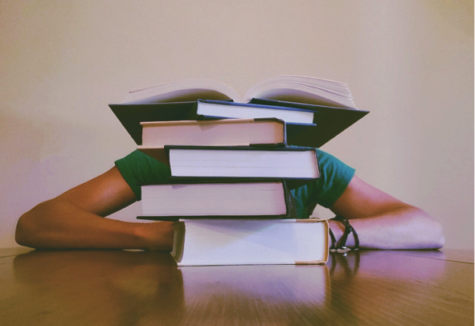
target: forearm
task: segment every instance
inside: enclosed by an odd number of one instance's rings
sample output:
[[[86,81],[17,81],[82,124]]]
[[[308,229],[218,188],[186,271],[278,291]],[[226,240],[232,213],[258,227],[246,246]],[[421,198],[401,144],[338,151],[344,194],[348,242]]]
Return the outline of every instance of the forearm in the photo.
[[[441,248],[444,243],[444,239],[441,227],[439,223],[424,211],[412,206],[407,205],[373,216],[348,220],[358,234],[361,248],[374,249],[432,249]],[[330,227],[338,240],[341,236],[344,229],[341,223],[334,221],[330,221]],[[350,235],[347,242],[347,246],[354,246],[354,238]]]
[[[132,248],[165,250],[170,250],[172,238],[171,225],[158,223],[150,224],[124,222],[105,218],[81,209],[74,205],[64,201],[52,200],[39,205],[23,215],[18,222],[16,233],[16,239],[19,244],[36,248],[65,248],[116,249]],[[152,233],[156,236],[156,240],[151,239]]]

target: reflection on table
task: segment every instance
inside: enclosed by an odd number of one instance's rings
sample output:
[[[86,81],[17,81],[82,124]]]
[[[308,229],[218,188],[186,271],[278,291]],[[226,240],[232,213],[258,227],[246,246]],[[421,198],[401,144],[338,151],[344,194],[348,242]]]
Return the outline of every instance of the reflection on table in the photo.
[[[0,258],[1,287],[3,292],[0,296],[0,324],[11,325],[259,325],[309,325],[313,324],[380,325],[464,325],[473,324],[473,263],[448,261],[441,251],[414,252],[364,251],[351,252],[347,255],[333,254],[326,265],[293,266],[289,265],[219,266],[178,268],[168,253],[112,251],[37,251]]]

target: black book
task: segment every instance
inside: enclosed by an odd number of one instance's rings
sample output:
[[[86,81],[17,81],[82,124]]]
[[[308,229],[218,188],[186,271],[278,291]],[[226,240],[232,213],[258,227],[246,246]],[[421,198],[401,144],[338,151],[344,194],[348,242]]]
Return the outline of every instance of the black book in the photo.
[[[295,109],[306,109],[314,112],[314,118],[313,123],[317,126],[307,125],[288,124],[287,129],[287,136],[295,146],[320,147],[362,118],[367,115],[370,111],[357,110],[352,108],[332,107],[326,106],[283,101],[277,100],[269,100],[253,98],[252,103],[264,105],[275,105],[279,107],[287,107]]]
[[[189,120],[190,113],[195,105],[196,101],[191,101],[187,102],[160,103],[146,104],[108,104],[114,114],[133,139],[137,145],[142,145],[142,129],[141,122],[168,121],[174,121]]]
[[[299,105],[308,109],[312,108],[313,120],[313,124],[302,124],[286,123],[287,145],[292,146],[314,147],[319,148],[369,113],[368,111],[310,105],[298,103],[286,103],[279,101],[277,108],[284,108],[287,104],[287,108],[297,108]],[[196,106],[197,100],[192,102],[159,103],[151,104],[111,104],[109,105],[115,115],[133,139],[137,145],[142,145],[142,122],[171,121],[185,121],[190,119],[195,116],[200,119],[205,117],[196,116]],[[252,99],[256,102],[262,101],[270,104],[275,101]],[[275,108],[275,106],[267,105],[268,108]]]

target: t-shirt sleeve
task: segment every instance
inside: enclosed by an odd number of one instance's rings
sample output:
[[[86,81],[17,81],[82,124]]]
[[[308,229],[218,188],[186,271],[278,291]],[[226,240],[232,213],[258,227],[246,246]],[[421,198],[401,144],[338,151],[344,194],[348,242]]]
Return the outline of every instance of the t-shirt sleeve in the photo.
[[[353,177],[355,173],[355,169],[347,165],[335,157],[321,150],[317,149],[317,155],[320,171],[320,178],[304,186],[294,189],[291,191],[295,199],[298,216],[301,218],[307,217],[307,209],[318,204],[327,208],[331,207],[343,193]]]
[[[169,166],[166,165],[150,157],[139,150],[136,150],[123,158],[114,162],[127,183],[131,188],[136,196],[137,200],[141,200],[141,184],[158,184],[167,182],[171,174]]]
[[[347,165],[337,158],[323,151],[317,149],[317,154],[321,175],[317,182],[317,188],[315,192],[316,200],[317,203],[327,208],[331,207],[340,197],[346,189],[355,173],[355,169]]]
[[[302,214],[304,213],[304,206],[308,206],[310,202],[315,202],[327,208],[331,206],[341,196],[351,180],[354,176],[355,170],[335,157],[323,151],[317,149],[317,156],[321,175],[319,179],[305,186],[292,190],[292,193],[297,200],[298,206],[301,206]],[[131,188],[136,196],[137,200],[141,200],[141,184],[158,184],[168,182],[171,172],[168,166],[150,157],[139,150],[136,150],[123,158],[114,162],[127,183]]]

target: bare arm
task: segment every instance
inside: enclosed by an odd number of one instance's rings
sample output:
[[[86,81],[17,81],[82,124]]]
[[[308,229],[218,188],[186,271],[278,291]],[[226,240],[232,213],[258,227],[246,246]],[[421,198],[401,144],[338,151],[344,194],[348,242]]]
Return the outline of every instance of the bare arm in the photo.
[[[334,204],[330,209],[336,214],[352,220],[350,222],[358,234],[361,248],[384,249],[430,249],[441,248],[445,242],[440,224],[423,210],[405,203],[368,184],[355,175],[344,193]],[[330,226],[338,240],[344,230],[340,223],[330,220]],[[354,245],[354,240],[350,235],[347,245]]]
[[[132,223],[102,218],[127,206],[136,200],[135,195],[125,181],[116,166],[102,175],[74,188],[55,198],[40,204],[21,216],[17,224],[16,239],[19,244],[36,248],[134,248],[158,250],[171,250],[173,230],[171,223]],[[439,223],[422,210],[406,204],[367,184],[355,176],[343,194],[331,208],[337,214],[342,215],[349,219],[359,235],[361,246],[365,248],[394,249],[440,248],[444,241]],[[331,227],[338,238],[342,232],[341,224],[331,221]],[[350,237],[348,245],[352,245]]]
[[[21,245],[37,248],[86,248],[97,249],[101,248],[130,249],[134,248],[158,250],[170,250],[173,236],[171,223],[134,223],[102,218],[127,206],[136,201],[135,195],[123,178],[118,169],[114,167],[105,173],[89,181],[74,188],[51,200],[41,203],[21,216],[18,222],[16,232],[16,241]]]

